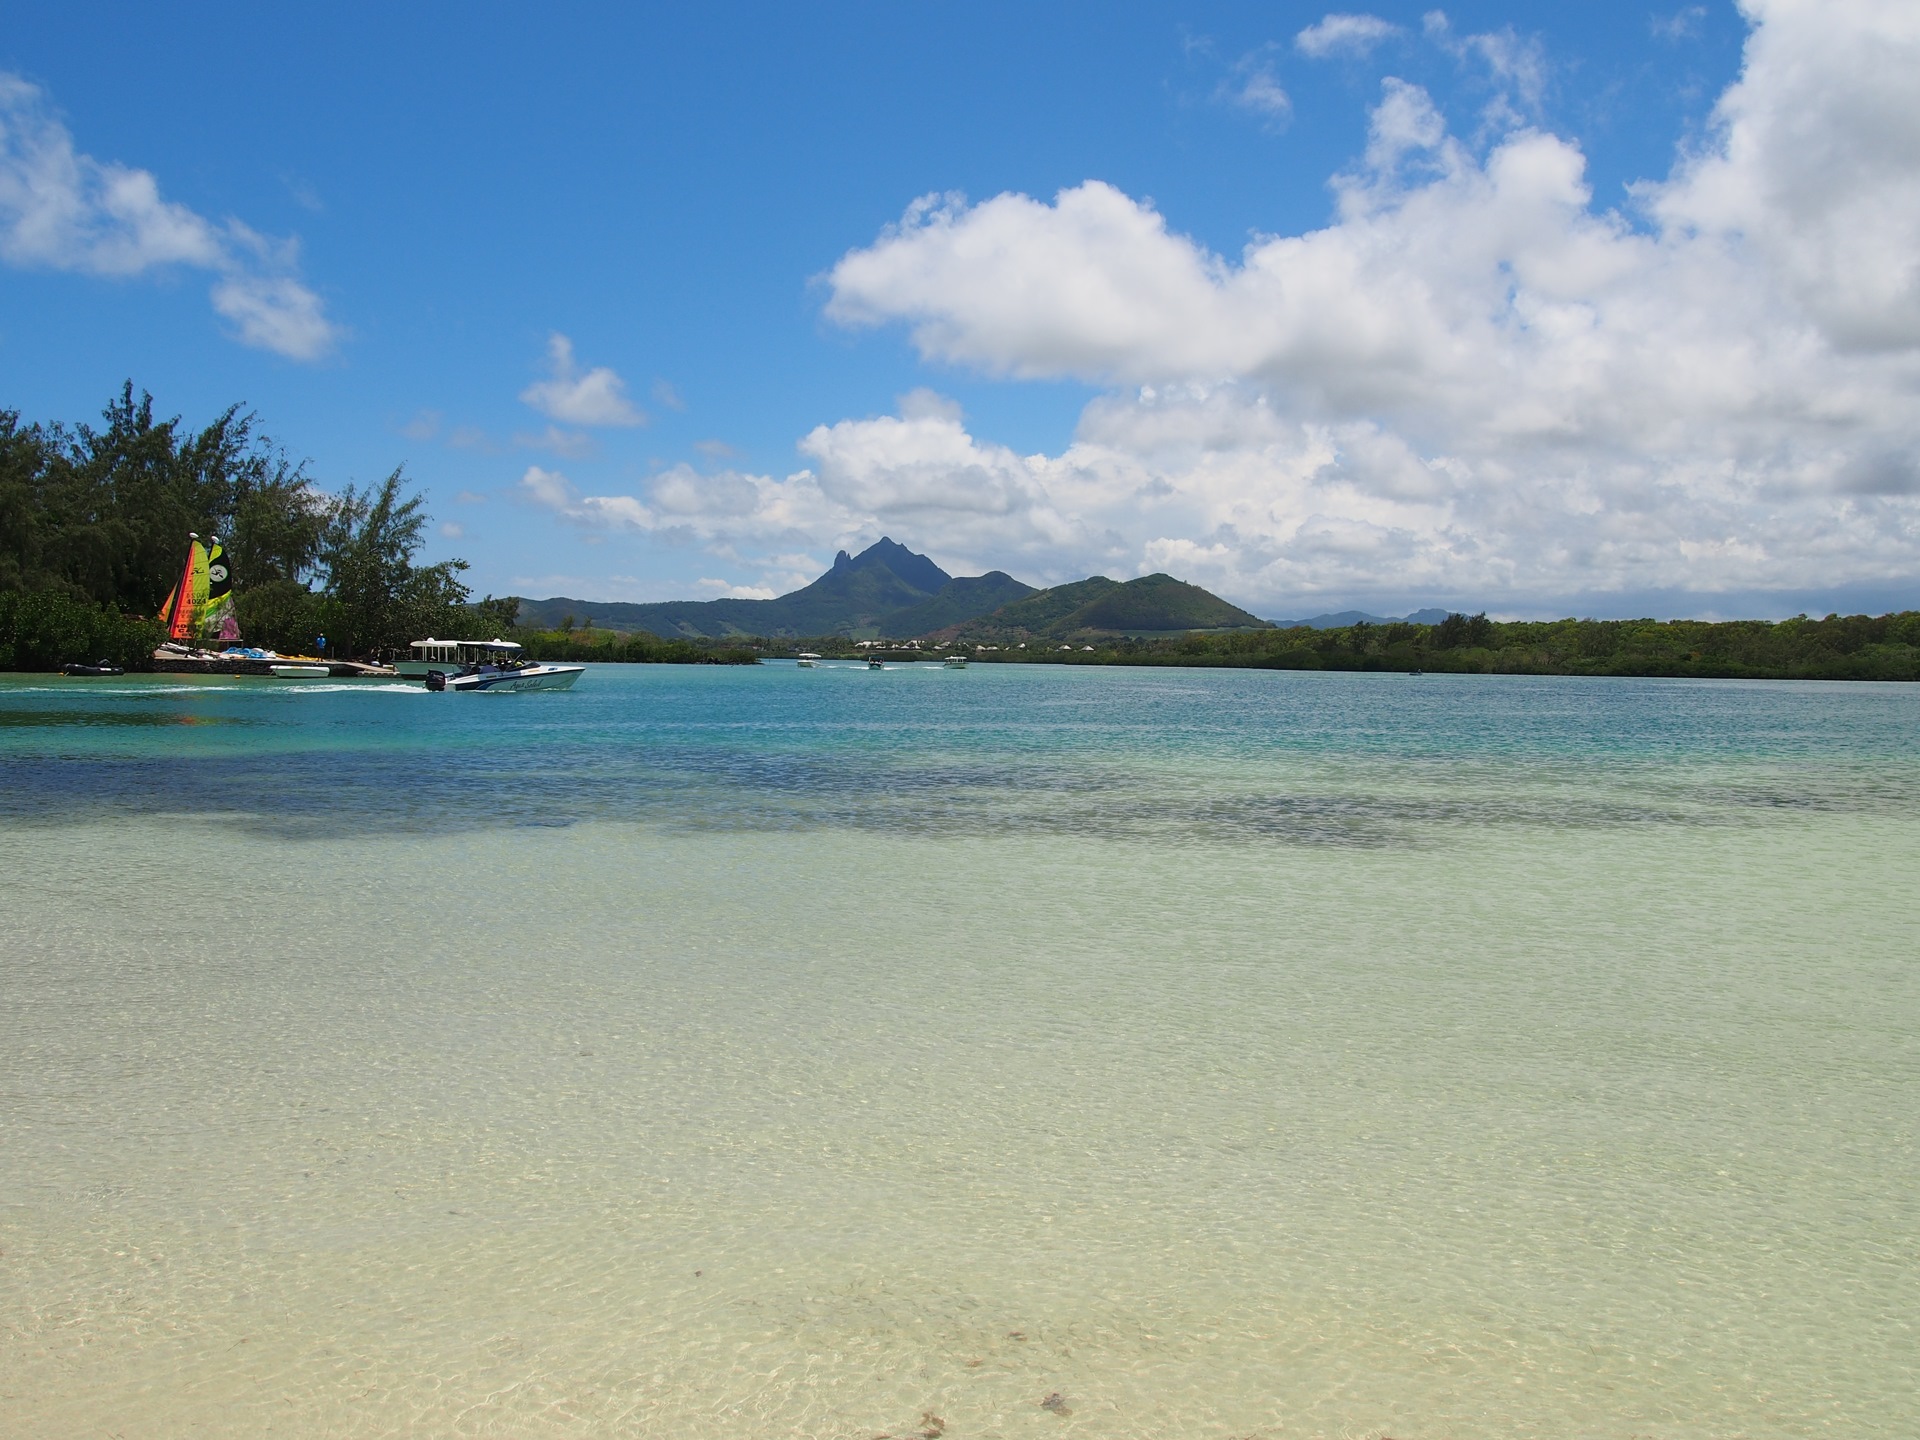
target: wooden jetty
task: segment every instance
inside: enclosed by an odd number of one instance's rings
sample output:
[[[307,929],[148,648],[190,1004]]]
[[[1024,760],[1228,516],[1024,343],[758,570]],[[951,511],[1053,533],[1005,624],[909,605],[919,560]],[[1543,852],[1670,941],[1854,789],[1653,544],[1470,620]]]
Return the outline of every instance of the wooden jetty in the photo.
[[[271,677],[273,664],[326,665],[330,678],[355,678],[388,679],[400,678],[397,671],[391,667],[351,661],[301,656],[285,656],[274,659],[229,656],[207,653],[184,653],[164,647],[155,651],[152,658],[153,672],[172,674]]]

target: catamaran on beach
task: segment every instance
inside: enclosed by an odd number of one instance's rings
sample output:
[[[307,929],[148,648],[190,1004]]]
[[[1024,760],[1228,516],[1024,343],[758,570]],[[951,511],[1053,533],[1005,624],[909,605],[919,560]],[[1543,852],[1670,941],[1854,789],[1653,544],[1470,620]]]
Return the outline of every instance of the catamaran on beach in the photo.
[[[389,667],[304,655],[284,655],[274,650],[243,646],[233,586],[232,567],[218,535],[203,539],[192,531],[181,575],[158,614],[168,637],[152,654],[154,669],[164,673],[251,675],[286,679],[335,678],[393,678],[396,672]]]

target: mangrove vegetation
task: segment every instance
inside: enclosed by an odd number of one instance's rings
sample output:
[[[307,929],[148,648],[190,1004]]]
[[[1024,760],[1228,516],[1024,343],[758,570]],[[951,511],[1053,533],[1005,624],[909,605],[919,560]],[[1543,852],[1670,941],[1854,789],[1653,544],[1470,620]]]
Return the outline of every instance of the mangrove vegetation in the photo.
[[[24,422],[17,411],[0,410],[0,669],[49,669],[71,660],[108,659],[129,668],[145,668],[161,635],[155,616],[180,573],[189,533],[221,536],[234,569],[241,631],[248,643],[289,651],[306,651],[324,634],[330,654],[362,657],[390,652],[425,634],[463,633],[476,624],[461,560],[421,562],[428,515],[398,468],[378,483],[327,490],[258,429],[256,417],[234,405],[198,429],[155,415],[153,399],[128,383],[104,408],[101,425]]]

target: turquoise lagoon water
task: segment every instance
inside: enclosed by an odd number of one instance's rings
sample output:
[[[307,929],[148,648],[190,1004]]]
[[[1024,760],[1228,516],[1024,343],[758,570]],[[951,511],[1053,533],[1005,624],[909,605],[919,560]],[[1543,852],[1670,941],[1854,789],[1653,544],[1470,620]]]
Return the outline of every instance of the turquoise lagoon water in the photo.
[[[1920,1305],[1920,687],[972,667],[969,671],[595,667],[572,694],[458,697],[381,684],[0,679],[0,1432],[8,1436],[492,1436],[1706,1437],[1914,1434]]]

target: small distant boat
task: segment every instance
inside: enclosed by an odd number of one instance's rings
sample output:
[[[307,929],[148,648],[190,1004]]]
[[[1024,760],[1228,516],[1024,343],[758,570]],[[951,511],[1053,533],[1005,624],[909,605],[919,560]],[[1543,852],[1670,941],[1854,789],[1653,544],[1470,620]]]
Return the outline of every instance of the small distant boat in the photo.
[[[275,663],[268,666],[272,676],[285,679],[324,679],[331,675],[330,667],[324,664],[290,664]]]
[[[808,652],[801,652],[796,659],[797,666],[801,668],[817,668],[819,662],[822,657],[816,653]]]
[[[966,657],[961,655],[950,655],[943,659],[944,668],[955,669],[963,669],[967,667],[968,661]]]
[[[1409,676],[1418,677],[1423,675],[1423,671],[1419,669],[1412,669],[1407,672]]]
[[[103,659],[95,664],[71,663],[63,666],[61,671],[63,675],[75,677],[117,677],[125,675],[124,669]]]
[[[884,665],[880,658],[876,656],[868,655],[866,663],[866,669],[873,671],[884,670]]]

